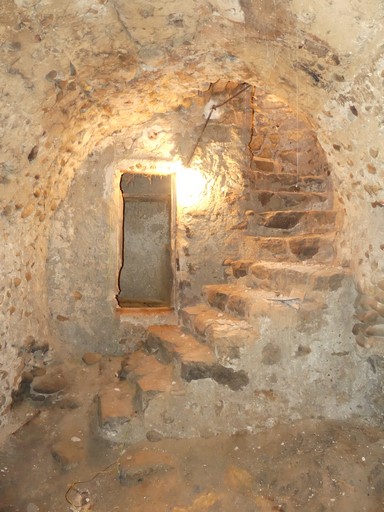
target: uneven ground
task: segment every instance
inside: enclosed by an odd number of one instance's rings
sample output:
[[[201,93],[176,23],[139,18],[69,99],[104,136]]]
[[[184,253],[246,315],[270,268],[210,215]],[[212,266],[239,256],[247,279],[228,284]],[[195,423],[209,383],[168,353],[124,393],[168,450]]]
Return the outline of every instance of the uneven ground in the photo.
[[[92,510],[96,512],[128,511],[133,512],[226,512],[237,510],[242,512],[299,511],[377,512],[384,510],[384,432],[355,424],[321,420],[305,420],[292,425],[279,425],[258,434],[242,433],[232,436],[188,440],[158,439],[128,446],[107,443],[99,437],[96,416],[95,392],[100,382],[98,365],[88,366],[69,361],[57,368],[57,375],[63,368],[67,383],[65,390],[55,394],[25,398],[12,410],[12,420],[3,436],[0,452],[0,512],[68,512]]]

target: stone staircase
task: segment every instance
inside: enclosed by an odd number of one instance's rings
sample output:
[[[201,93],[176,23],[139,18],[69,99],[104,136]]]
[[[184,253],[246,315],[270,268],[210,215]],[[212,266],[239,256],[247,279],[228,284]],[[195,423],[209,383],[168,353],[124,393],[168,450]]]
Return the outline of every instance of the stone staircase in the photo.
[[[110,439],[138,441],[144,438],[155,440],[164,437],[192,437],[264,428],[277,419],[289,419],[320,414],[342,415],[349,406],[338,398],[337,381],[349,355],[348,364],[351,369],[357,364],[348,350],[347,334],[352,329],[345,320],[345,333],[340,331],[338,305],[350,301],[352,286],[348,269],[338,267],[333,244],[338,215],[332,208],[332,194],[325,175],[299,176],[284,172],[278,163],[265,160],[259,168],[248,171],[248,184],[241,207],[245,218],[238,227],[241,231],[240,258],[224,260],[225,283],[203,286],[202,302],[180,310],[180,325],[149,326],[144,349],[124,357],[110,389],[99,394],[99,418],[101,434]],[[331,379],[323,384],[323,392],[335,397],[327,405],[318,393],[318,381],[325,371]],[[308,381],[306,387],[301,386],[304,378]]]

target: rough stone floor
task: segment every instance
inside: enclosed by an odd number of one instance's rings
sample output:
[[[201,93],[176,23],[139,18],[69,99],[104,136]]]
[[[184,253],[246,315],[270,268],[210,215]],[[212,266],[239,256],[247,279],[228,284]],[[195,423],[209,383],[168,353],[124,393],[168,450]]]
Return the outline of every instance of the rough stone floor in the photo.
[[[26,398],[13,409],[10,425],[1,433],[0,456],[0,512],[83,512],[90,510],[97,512],[127,511],[132,512],[246,512],[299,511],[378,512],[384,510],[384,432],[355,424],[321,420],[305,420],[289,426],[279,425],[257,434],[241,433],[231,436],[185,440],[165,439],[133,445],[111,444],[98,436],[95,397],[97,386],[97,371],[81,362],[66,361],[65,367],[57,367],[57,375],[66,374],[67,386],[64,391]]]

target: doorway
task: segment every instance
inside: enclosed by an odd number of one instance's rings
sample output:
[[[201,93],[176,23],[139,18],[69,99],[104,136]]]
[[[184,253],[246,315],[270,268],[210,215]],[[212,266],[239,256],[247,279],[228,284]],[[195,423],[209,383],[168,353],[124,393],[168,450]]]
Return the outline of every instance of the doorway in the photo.
[[[120,291],[117,297],[120,306],[126,308],[140,308],[173,307],[173,277],[172,220],[173,216],[172,199],[173,179],[172,175],[138,174],[125,173],[121,178],[120,187],[123,197],[124,211],[123,222],[122,265],[119,276],[119,287]]]

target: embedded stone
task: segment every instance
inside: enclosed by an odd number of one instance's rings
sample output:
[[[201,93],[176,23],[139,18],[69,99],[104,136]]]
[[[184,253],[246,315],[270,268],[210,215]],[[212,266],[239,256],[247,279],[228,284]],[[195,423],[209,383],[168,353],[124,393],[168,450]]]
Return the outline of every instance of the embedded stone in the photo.
[[[267,343],[263,349],[262,352],[262,363],[266,365],[274,365],[280,362],[282,356],[280,347],[272,343]]]
[[[313,257],[319,252],[319,240],[315,238],[307,238],[303,237],[303,238],[295,240],[291,240],[289,243],[290,248],[293,254],[298,257],[299,260],[311,259]]]
[[[380,336],[384,337],[384,324],[378,324],[374,325],[371,325],[367,327],[366,326],[365,333],[368,336]]]
[[[253,157],[253,163],[255,168],[266,172],[274,172],[276,167],[280,166],[274,161],[270,159],[263,158]]]
[[[248,274],[248,270],[251,265],[252,265],[253,261],[251,260],[237,260],[239,261],[234,261],[231,266],[232,266],[233,276],[236,278],[240,278],[245,276]]]
[[[52,371],[44,375],[35,377],[32,384],[32,390],[37,393],[44,394],[48,395],[57,393],[63,390],[67,385],[67,381],[63,374],[60,372],[55,373]]]
[[[372,323],[376,322],[379,317],[379,314],[375,311],[363,311],[365,310],[358,312],[356,316],[362,322],[366,324],[367,323]]]
[[[153,442],[158,442],[162,440],[164,436],[159,432],[155,430],[151,430],[146,433],[146,437],[148,441]]]
[[[87,365],[94,365],[98,363],[102,360],[102,355],[98,353],[94,352],[86,352],[82,357],[83,362]]]

